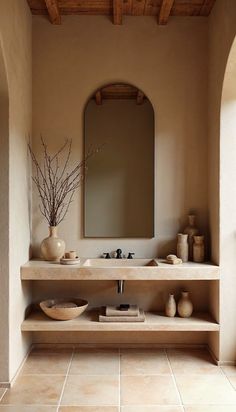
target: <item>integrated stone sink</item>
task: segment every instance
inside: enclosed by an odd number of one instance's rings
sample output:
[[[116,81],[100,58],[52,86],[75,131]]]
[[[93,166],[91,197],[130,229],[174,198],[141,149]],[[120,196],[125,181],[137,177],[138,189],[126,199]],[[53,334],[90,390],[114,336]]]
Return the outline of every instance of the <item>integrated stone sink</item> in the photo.
[[[88,259],[84,262],[83,266],[90,267],[105,267],[109,268],[120,267],[135,267],[154,266],[158,266],[156,260],[152,259],[132,258],[134,259],[112,259],[114,258],[108,259],[100,258],[94,259]]]

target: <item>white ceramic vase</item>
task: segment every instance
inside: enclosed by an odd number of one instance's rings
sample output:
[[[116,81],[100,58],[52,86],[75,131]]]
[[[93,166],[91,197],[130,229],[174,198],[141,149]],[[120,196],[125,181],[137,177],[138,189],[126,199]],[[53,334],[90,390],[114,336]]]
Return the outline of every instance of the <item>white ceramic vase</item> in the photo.
[[[170,317],[174,317],[176,313],[176,304],[174,296],[174,294],[169,294],[169,296],[165,306],[165,312],[166,316]]]
[[[193,305],[189,297],[189,292],[185,291],[181,292],[181,297],[178,303],[178,312],[179,316],[183,318],[187,318],[191,316],[193,311]]]
[[[177,257],[181,259],[182,259],[183,262],[187,262],[188,260],[188,248],[189,250],[188,241],[188,234],[184,234],[180,233],[177,236]]]
[[[44,259],[48,261],[56,261],[63,257],[65,252],[65,241],[57,237],[57,226],[50,226],[49,229],[49,236],[43,240],[40,247],[41,253]]]

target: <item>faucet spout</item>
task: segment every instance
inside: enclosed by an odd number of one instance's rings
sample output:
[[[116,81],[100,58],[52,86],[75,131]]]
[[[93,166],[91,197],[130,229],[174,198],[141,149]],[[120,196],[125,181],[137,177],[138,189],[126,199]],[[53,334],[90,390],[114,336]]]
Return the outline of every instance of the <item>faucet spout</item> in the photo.
[[[123,294],[124,292],[124,280],[118,280],[117,283],[117,288],[118,286],[117,290],[118,294]]]

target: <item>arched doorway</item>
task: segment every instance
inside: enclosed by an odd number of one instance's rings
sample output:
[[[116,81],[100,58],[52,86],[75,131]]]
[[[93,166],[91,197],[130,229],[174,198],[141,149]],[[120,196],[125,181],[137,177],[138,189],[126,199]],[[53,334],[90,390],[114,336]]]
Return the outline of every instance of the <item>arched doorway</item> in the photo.
[[[1,43],[0,44],[0,202],[1,206],[0,223],[0,306],[0,329],[1,333],[0,344],[0,382],[7,382],[9,379],[9,106],[8,85]]]
[[[235,264],[236,246],[236,37],[231,48],[226,67],[223,85],[221,105],[220,146],[220,254],[221,276],[220,308],[221,328],[220,351],[220,358],[224,360],[227,359],[236,359],[236,324],[235,320],[236,314],[236,268]]]

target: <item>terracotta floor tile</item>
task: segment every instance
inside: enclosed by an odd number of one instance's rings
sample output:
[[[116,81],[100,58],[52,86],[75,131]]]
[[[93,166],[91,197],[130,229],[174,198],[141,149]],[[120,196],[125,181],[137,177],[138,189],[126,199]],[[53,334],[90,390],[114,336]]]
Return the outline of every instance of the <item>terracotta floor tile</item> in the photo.
[[[228,376],[236,376],[236,366],[222,366],[221,368],[227,377]]]
[[[35,354],[30,354],[23,367],[21,371],[21,375],[34,374],[49,374],[66,375],[71,358],[71,353],[42,353],[43,352]]]
[[[86,351],[75,353],[72,362],[69,372],[69,374],[88,375],[112,375],[119,374],[119,352],[108,352],[94,351],[90,352]]]
[[[236,375],[232,376],[227,376],[228,379],[236,391]]]
[[[114,406],[118,405],[119,399],[119,377],[114,375],[99,375],[95,376],[89,375],[70,375],[67,379],[65,388],[64,393],[62,399],[61,405],[82,406],[91,406],[110,405]]]
[[[127,406],[121,407],[121,412],[184,412],[184,410],[182,406],[174,406],[159,405],[155,406]]]
[[[21,375],[16,381],[12,388],[8,390],[1,400],[1,404],[24,405],[32,404],[41,405],[53,405],[58,403],[63,385],[65,378],[64,376],[46,375],[42,376],[38,375],[30,375],[26,376]]]
[[[170,374],[171,372],[168,361],[165,351],[160,349],[153,352],[145,352],[141,353],[135,352],[129,352],[122,351],[121,356],[121,375],[145,375],[166,374]]]
[[[55,406],[48,406],[30,405],[14,405],[16,406],[9,405],[5,405],[1,406],[0,404],[0,412],[57,412],[57,407]]]
[[[217,366],[210,355],[206,350],[202,349],[170,349],[166,351],[174,374],[222,374],[221,368]]]
[[[52,354],[50,353],[55,354],[68,353],[72,354],[72,353],[74,350],[73,346],[65,346],[59,347],[56,345],[52,344],[47,346],[42,345],[36,346],[36,347],[32,349],[31,354],[46,354],[44,353]]]
[[[59,408],[59,412],[120,412],[118,407],[96,406],[65,406]]]
[[[170,376],[159,375],[155,376],[153,375],[148,376],[142,375],[144,376],[121,376],[121,406],[130,405],[143,405],[168,404],[178,405],[180,402],[179,396],[174,384],[173,378]]]
[[[236,410],[235,405],[199,405],[195,406],[194,405],[190,406],[185,406],[185,412],[235,412]]]
[[[217,405],[224,404],[235,404],[235,411],[236,409],[236,391],[232,387],[228,380],[223,374],[221,375],[214,374],[208,375],[198,375],[175,375],[176,382],[184,404],[207,404],[213,404]]]

